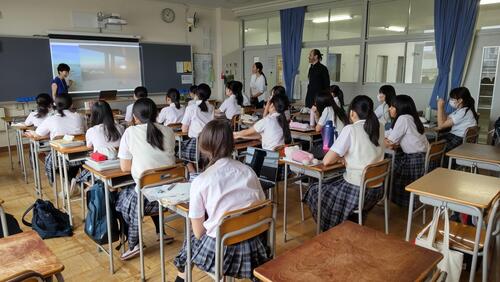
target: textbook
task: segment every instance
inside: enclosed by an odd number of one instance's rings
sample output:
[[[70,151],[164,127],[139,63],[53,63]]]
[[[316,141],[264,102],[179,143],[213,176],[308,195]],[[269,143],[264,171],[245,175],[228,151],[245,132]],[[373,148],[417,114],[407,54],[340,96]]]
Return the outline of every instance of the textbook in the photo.
[[[156,201],[160,201],[163,206],[171,206],[183,203],[189,202],[189,195],[190,191],[191,183],[188,182],[184,183],[176,183],[170,184],[149,188],[143,190],[143,195],[151,202]]]
[[[111,169],[116,169],[120,167],[120,161],[119,159],[111,160],[100,161],[98,162],[90,158],[87,158],[85,162],[85,164],[94,169],[98,171],[110,170]]]

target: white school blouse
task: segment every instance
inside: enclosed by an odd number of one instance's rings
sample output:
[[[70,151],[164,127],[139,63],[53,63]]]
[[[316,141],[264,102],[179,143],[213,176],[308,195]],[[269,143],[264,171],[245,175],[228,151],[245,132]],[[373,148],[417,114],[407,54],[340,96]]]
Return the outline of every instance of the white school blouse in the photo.
[[[241,112],[241,107],[242,106],[238,105],[237,100],[235,95],[231,95],[223,102],[219,108],[220,111],[225,113],[227,119],[231,120],[235,115],[239,115]]]
[[[125,120],[127,122],[132,122],[133,118],[133,107],[134,103],[133,103],[131,104],[130,104],[126,107]]]
[[[384,157],[384,129],[383,125],[380,125],[379,132],[379,146],[375,146],[371,141],[364,129],[365,120],[360,120],[352,124],[346,125],[340,133],[337,139],[329,150],[336,152],[339,156],[344,158],[346,162],[346,171],[343,176],[348,183],[355,185],[360,186],[363,170],[367,165],[381,161]]]
[[[284,141],[283,130],[278,121],[277,118],[280,114],[278,113],[273,113],[268,115],[254,124],[254,130],[262,136],[262,148],[266,150],[274,150],[277,146],[284,145]]]
[[[469,108],[464,107],[459,109],[458,109],[451,113],[448,117],[453,120],[453,125],[450,131],[450,133],[463,138],[465,136],[465,132],[467,128],[474,126],[478,125],[477,124],[476,120],[472,112]]]
[[[159,124],[155,124],[158,129],[163,133],[163,151],[150,145],[147,141],[147,124],[138,124],[140,125],[131,126],[126,129],[122,137],[119,148],[118,158],[123,159],[132,160],[131,174],[136,183],[144,171],[164,166],[175,165],[175,138],[172,129]]]
[[[36,111],[32,112],[30,112],[24,123],[27,126],[32,126],[37,127],[48,117],[52,115],[52,112],[46,113],[48,114],[43,117],[37,117],[35,116],[39,113]]]
[[[198,105],[202,102],[201,100],[187,107],[182,121],[182,125],[189,127],[188,134],[189,138],[197,138],[200,133],[204,127],[207,123],[214,119],[214,108],[209,102],[205,102],[207,106],[208,110],[207,112],[202,112]]]
[[[326,107],[320,117],[318,121],[318,124],[322,126],[326,126],[327,121],[332,121],[336,128],[336,131],[339,132],[344,128],[344,123],[338,118],[336,118],[333,107]]]
[[[384,102],[383,102],[375,109],[375,113],[380,122],[381,122],[385,124],[386,123],[390,120],[389,109],[389,105],[388,105]]]
[[[159,116],[158,114],[157,122],[166,126],[170,124],[176,123],[180,123],[181,122],[184,115],[185,109],[182,105],[178,110],[173,102],[170,105],[165,107],[161,110]]]
[[[420,134],[418,131],[413,118],[411,115],[400,115],[396,121],[393,128],[390,132],[388,138],[391,142],[395,144],[399,144],[404,153],[409,154],[425,152],[427,151],[429,144],[425,134]]]
[[[100,124],[92,127],[87,130],[86,135],[86,146],[94,148],[94,152],[102,148],[118,148],[120,144],[120,139],[113,141],[108,141],[105,134],[104,124]],[[114,124],[120,134],[123,135],[124,131],[124,127],[118,124]]]
[[[42,136],[46,136],[50,134],[50,139],[55,139],[53,138],[57,136],[70,135],[77,135],[85,133],[85,120],[83,116],[77,113],[67,110],[63,110],[64,116],[62,116],[57,112],[53,115],[46,118],[37,128],[35,132],[38,135]]]
[[[192,181],[190,192],[189,215],[190,218],[203,218],[207,213],[208,217],[203,224],[209,237],[215,238],[218,223],[221,218],[226,212],[244,208],[260,200],[264,200],[265,196],[258,178],[254,171],[246,165],[236,160],[228,158],[224,158],[217,161]]]
[[[252,96],[258,93],[262,93],[263,94],[258,97],[258,101],[261,102],[267,99],[267,88],[265,79],[263,75],[257,76],[256,74],[252,74],[250,84],[250,90],[251,96]]]

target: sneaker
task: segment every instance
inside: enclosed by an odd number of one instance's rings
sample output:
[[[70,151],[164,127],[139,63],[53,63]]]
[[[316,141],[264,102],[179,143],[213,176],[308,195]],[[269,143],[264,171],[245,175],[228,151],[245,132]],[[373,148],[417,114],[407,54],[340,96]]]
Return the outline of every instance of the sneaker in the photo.
[[[120,256],[120,260],[124,261],[129,260],[136,257],[140,254],[140,251],[138,245],[137,245],[132,249],[130,249],[128,250]]]
[[[166,234],[165,234],[163,240],[165,244],[170,244],[174,241],[174,237],[170,236]],[[155,241],[159,242],[160,240],[160,235],[161,234],[157,233],[157,240]]]

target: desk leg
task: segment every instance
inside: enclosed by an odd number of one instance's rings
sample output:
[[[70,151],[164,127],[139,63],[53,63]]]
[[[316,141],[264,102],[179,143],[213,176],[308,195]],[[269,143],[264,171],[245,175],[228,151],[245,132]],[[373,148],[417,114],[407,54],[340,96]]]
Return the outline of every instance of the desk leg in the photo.
[[[449,169],[451,170],[452,168],[452,162],[453,158],[451,157],[449,157],[448,168]]]
[[[8,152],[11,166],[11,170],[13,170],[13,164],[11,148],[10,145],[11,147],[9,132],[9,126],[8,122],[5,121],[6,134],[7,136]]]
[[[159,225],[160,239],[160,260],[161,266],[160,264],[161,274],[161,281],[163,282],[167,281],[165,279],[165,265],[164,250],[164,246],[163,241],[164,243],[164,224],[163,207],[160,201],[158,201],[159,209],[159,221],[160,227]]]
[[[406,237],[406,241],[408,241],[410,240],[410,236],[412,220],[413,211],[414,197],[414,192],[410,193],[408,216],[407,224]]]
[[[287,197],[288,177],[288,171],[289,167],[288,164],[285,163],[284,176],[284,189],[283,193],[284,197],[283,203],[283,242],[286,243],[287,239]]]
[[[318,193],[317,212],[317,225],[316,232],[317,236],[321,231],[320,229],[321,223],[321,209],[322,191],[322,185],[323,175],[322,173],[318,180]]]
[[[58,165],[59,175],[61,191],[63,195],[62,206],[64,209],[65,207],[65,194],[66,192],[64,188],[63,171],[62,173],[63,168],[62,167],[62,163],[59,157],[59,155],[57,151],[53,150],[55,158],[57,159]],[[54,182],[56,178],[56,177],[54,172]],[[57,197],[59,196],[58,194]]]
[[[23,171],[23,173],[26,185],[28,183],[27,172],[25,159],[23,142],[22,131],[19,131],[20,150],[21,156],[21,163]]]
[[[142,227],[143,229],[142,223],[143,215],[143,207],[142,192],[141,192],[139,187],[137,185],[135,189],[137,196],[137,208],[138,226],[138,230],[139,234],[138,235],[139,239],[140,261],[141,281],[145,281],[145,272],[144,259],[143,232]],[[164,242],[159,242],[162,243]]]
[[[190,220],[188,214],[186,214],[186,235],[187,257],[187,261],[185,269],[186,273],[187,282],[191,282],[192,280],[192,274],[191,255],[191,225]]]
[[[30,141],[30,159],[32,164],[34,184],[35,192],[38,199],[40,197],[39,192],[37,177],[36,168],[36,161],[35,154],[34,143]]]
[[[482,228],[483,220],[482,212],[479,212],[480,216],[478,218],[478,223],[477,221],[475,240],[473,253],[473,257],[472,261],[470,274],[469,281],[472,282],[474,281],[477,264],[477,260],[479,249],[479,245],[481,232]],[[487,263],[487,258],[483,257],[483,263]],[[486,273],[481,274],[484,276],[485,274]]]
[[[59,154],[60,156],[61,162],[62,160],[64,179],[64,187],[66,203],[67,207],[67,211],[69,215],[70,225],[73,226],[72,214],[71,207],[71,201],[70,199],[71,195],[69,194],[68,183],[68,170],[67,163],[65,159],[63,154]]]
[[[36,179],[36,188],[39,193],[39,196],[42,200],[43,196],[43,188],[41,183],[40,168],[40,164],[38,156],[39,152],[39,145],[36,141],[34,144],[33,142],[33,151],[34,157],[33,155],[34,160],[33,162],[34,168],[34,172]],[[57,203],[56,201],[56,206],[58,209]]]
[[[108,241],[108,246],[109,258],[110,274],[114,274],[113,252],[112,239],[111,217],[111,208],[109,202],[109,187],[107,181],[104,181],[105,199],[106,216]]]
[[[52,163],[52,169],[53,175],[52,184],[55,196],[56,209],[57,208],[59,209],[58,189],[57,185],[56,172],[56,163],[58,160],[57,154],[55,150],[51,147]],[[40,176],[39,171],[37,171],[38,177]]]

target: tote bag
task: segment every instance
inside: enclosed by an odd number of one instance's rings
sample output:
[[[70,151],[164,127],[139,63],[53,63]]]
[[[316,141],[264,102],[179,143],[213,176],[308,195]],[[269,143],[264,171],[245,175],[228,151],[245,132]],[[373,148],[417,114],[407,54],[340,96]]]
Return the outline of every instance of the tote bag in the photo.
[[[433,219],[431,223],[418,234],[414,244],[422,247],[439,252],[443,255],[443,258],[438,265],[439,269],[447,273],[446,282],[455,282],[459,281],[462,270],[463,257],[463,253],[449,249],[449,237],[450,233],[449,226],[449,217],[448,210],[446,207],[443,212],[444,216],[444,227],[443,242],[436,243],[435,241],[436,237],[439,220],[441,213],[440,209],[435,209]],[[426,238],[423,236],[428,229],[428,234]]]

